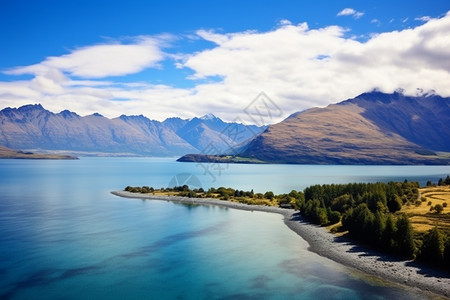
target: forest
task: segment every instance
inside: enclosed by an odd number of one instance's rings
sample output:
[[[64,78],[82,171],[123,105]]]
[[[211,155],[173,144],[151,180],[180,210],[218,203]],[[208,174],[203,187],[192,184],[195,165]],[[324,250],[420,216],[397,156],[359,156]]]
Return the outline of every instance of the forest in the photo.
[[[419,189],[420,185],[416,182],[405,182],[373,183],[362,183],[319,185],[310,186],[304,190],[305,201],[300,208],[301,214],[311,222],[321,225],[328,225],[341,222],[341,226],[333,227],[340,231],[347,231],[352,238],[364,244],[384,252],[400,256],[407,259],[418,259],[450,270],[450,234],[443,231],[436,226],[424,234],[414,231],[406,214],[400,212],[402,206],[420,205]],[[450,177],[439,180],[438,185],[450,185]],[[434,213],[443,213],[440,209]]]

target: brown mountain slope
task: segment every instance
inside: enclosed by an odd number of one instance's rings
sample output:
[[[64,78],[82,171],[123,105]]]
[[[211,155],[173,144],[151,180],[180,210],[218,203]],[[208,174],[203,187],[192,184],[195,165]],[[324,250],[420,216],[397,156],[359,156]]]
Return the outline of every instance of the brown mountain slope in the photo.
[[[388,127],[385,121],[382,126],[377,123],[375,118],[368,118],[365,114],[370,111],[372,116],[380,103],[373,97],[370,106],[366,103],[360,106],[358,100],[344,102],[323,108],[315,108],[295,114],[278,124],[273,125],[251,142],[241,154],[241,156],[259,159],[267,162],[278,163],[329,164],[448,164],[450,159],[443,159],[433,155],[422,155],[432,153],[429,148],[414,142]],[[414,120],[414,116],[402,116],[403,121],[407,123]],[[384,107],[384,110],[387,114],[383,120],[396,117],[388,114],[388,108]],[[416,132],[415,139],[420,141],[420,132]],[[412,108],[404,106],[404,111],[408,112]]]
[[[356,104],[364,109],[363,116],[373,122],[385,132],[395,132],[409,141],[417,144],[426,148],[438,151],[450,151],[450,98],[443,98],[437,95],[427,95],[419,97],[409,97],[399,93],[387,94],[376,92],[362,94],[354,99],[347,100],[341,103],[343,105],[350,103]]]

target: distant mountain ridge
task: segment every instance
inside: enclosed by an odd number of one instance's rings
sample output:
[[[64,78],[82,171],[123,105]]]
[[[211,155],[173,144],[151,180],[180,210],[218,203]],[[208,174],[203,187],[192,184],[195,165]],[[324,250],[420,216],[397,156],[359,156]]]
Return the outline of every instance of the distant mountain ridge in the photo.
[[[328,164],[449,164],[450,158],[448,154],[441,156],[436,155],[437,151],[450,152],[450,98],[445,98],[435,95],[427,95],[415,97],[406,96],[400,93],[387,94],[379,92],[363,93],[353,99],[348,100],[322,108],[314,108],[294,114],[283,121],[268,128],[260,135],[250,142],[239,155],[273,163]]]
[[[261,127],[225,122],[211,114],[189,120],[184,120],[180,118],[169,118],[162,122],[151,120],[142,115],[136,116],[128,116],[124,115],[111,119],[105,117],[97,113],[83,117],[73,112],[66,110],[56,113],[48,111],[39,104],[27,105],[17,108],[6,108],[0,111],[0,145],[10,148],[19,149],[63,150],[67,151],[130,155],[165,156],[177,156],[189,153],[202,153],[208,146],[213,145],[217,154],[237,144],[226,134],[227,128],[233,128],[242,132],[240,142],[248,141],[252,138],[263,131],[266,127]]]

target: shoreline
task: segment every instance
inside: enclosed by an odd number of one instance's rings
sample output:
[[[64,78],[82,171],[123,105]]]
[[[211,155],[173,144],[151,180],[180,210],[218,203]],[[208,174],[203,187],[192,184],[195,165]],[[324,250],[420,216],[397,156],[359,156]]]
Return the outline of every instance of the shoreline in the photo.
[[[392,282],[435,294],[442,297],[450,298],[450,274],[432,268],[418,262],[405,260],[376,251],[357,244],[345,237],[338,237],[330,233],[323,227],[309,223],[295,210],[275,207],[245,204],[209,198],[191,198],[176,196],[160,196],[122,191],[112,191],[113,195],[126,198],[160,200],[185,204],[204,205],[213,205],[249,211],[257,211],[282,214],[287,227],[296,233],[308,243],[310,251],[341,264],[369,275],[377,277],[389,282]]]

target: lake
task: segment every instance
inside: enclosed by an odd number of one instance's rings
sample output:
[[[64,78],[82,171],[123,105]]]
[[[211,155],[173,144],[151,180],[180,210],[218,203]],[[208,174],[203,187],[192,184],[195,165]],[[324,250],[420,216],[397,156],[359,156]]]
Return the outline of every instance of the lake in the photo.
[[[302,189],[312,184],[416,180],[423,184],[428,180],[435,181],[450,174],[450,166],[324,166],[302,165],[230,165],[179,163],[172,158],[83,158],[74,161],[44,160],[0,160],[0,299],[342,299],[422,299],[426,295],[418,295],[403,287],[390,285],[358,273],[309,251],[307,243],[284,225],[281,215],[258,212],[249,212],[210,206],[190,206],[161,201],[148,201],[121,198],[111,195],[110,191],[123,189],[126,185],[164,187],[174,183],[206,188],[224,186],[259,192],[272,191],[277,194]]]

